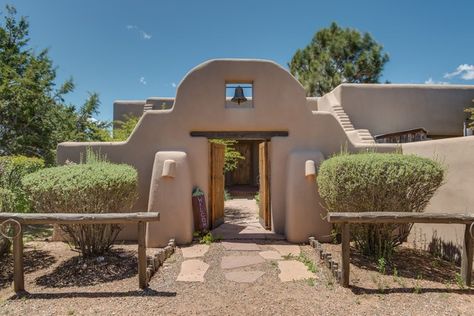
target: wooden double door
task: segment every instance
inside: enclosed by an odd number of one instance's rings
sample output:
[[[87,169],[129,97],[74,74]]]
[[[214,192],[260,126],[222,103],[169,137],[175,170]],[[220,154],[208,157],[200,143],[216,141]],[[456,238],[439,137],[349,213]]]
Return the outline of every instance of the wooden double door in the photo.
[[[210,171],[209,186],[209,205],[211,228],[216,228],[224,222],[224,196],[225,178],[224,174],[225,152],[225,145],[211,142],[209,142],[209,167]],[[260,196],[259,213],[260,223],[267,229],[271,229],[270,180],[269,141],[262,141],[259,145],[259,190]]]

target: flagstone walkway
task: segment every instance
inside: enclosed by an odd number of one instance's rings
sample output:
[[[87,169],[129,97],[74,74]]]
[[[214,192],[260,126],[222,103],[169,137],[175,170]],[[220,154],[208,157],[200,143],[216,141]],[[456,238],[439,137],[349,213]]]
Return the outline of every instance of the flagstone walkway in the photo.
[[[204,282],[213,277],[208,274],[216,273],[223,275],[226,280],[238,283],[255,283],[266,274],[271,274],[277,282],[287,282],[315,278],[315,273],[311,273],[303,263],[297,260],[301,250],[299,246],[285,242],[281,236],[266,230],[261,226],[258,220],[257,207],[255,200],[235,199],[226,202],[225,217],[225,223],[212,232],[214,236],[220,236],[224,241],[210,245],[198,244],[180,248],[184,260],[181,265],[176,281],[181,282]],[[206,255],[212,246],[214,255],[219,257],[212,260],[207,260]]]

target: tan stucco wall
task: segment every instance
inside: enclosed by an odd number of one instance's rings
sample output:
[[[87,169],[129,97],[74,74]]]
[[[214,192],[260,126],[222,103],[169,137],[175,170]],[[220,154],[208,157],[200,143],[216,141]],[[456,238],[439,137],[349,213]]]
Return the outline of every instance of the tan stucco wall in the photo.
[[[141,117],[143,113],[144,107],[146,100],[115,100],[113,106],[113,112],[114,128],[116,128],[115,121],[125,121],[127,116]]]
[[[382,134],[421,127],[425,129],[429,135],[459,136],[463,134],[463,122],[465,118],[464,108],[471,105],[474,98],[474,86],[450,85],[411,85],[389,84],[344,84],[337,88],[336,94],[356,129],[361,128],[368,129],[374,135]]]
[[[287,71],[273,62],[250,60],[215,60],[200,65],[187,74],[179,86],[173,108],[165,111],[148,111],[142,117],[137,127],[126,142],[114,143],[63,143],[58,146],[58,160],[61,164],[67,159],[78,160],[81,152],[85,151],[86,145],[99,150],[112,161],[131,164],[137,168],[139,176],[139,200],[135,208],[142,210],[147,210],[151,176],[155,153],[159,151],[182,151],[186,153],[189,160],[192,184],[199,186],[207,195],[208,187],[208,141],[204,138],[194,138],[190,136],[190,131],[289,131],[289,137],[273,137],[270,153],[271,164],[272,228],[275,232],[285,233],[285,226],[287,161],[289,153],[296,150],[317,150],[326,155],[339,151],[349,140],[334,116],[325,112],[312,112],[307,105],[304,89]],[[225,108],[225,82],[229,80],[253,81],[255,93],[253,108]],[[306,180],[302,172],[300,177],[291,181],[295,185],[304,184]],[[318,215],[323,209],[319,206],[311,211]],[[131,233],[128,238],[136,237]]]
[[[89,146],[107,155],[108,159],[114,162],[130,164],[137,168],[139,176],[139,198],[135,210],[155,209],[155,204],[164,215],[161,222],[151,225],[148,234],[149,242],[154,245],[175,236],[183,236],[182,243],[192,231],[192,227],[186,220],[182,226],[179,218],[191,218],[190,200],[183,205],[174,202],[181,198],[188,199],[191,186],[199,186],[207,195],[209,167],[207,138],[189,136],[191,131],[288,131],[289,137],[272,137],[270,149],[271,173],[271,200],[272,230],[278,233],[285,233],[291,241],[302,242],[311,234],[323,238],[329,232],[329,225],[320,219],[326,213],[320,203],[315,182],[310,183],[304,172],[304,161],[311,159],[318,163],[345,147],[350,151],[359,151],[373,148],[380,152],[395,151],[399,146],[392,144],[373,145],[359,142],[357,137],[345,131],[330,109],[335,104],[342,105],[357,128],[369,128],[374,133],[378,133],[421,126],[436,134],[457,134],[464,118],[462,110],[474,96],[474,87],[447,87],[384,85],[342,85],[326,96],[314,99],[306,98],[304,88],[284,69],[271,61],[253,60],[213,60],[200,65],[189,72],[178,87],[172,108],[168,110],[150,110],[143,115],[134,131],[127,141],[115,143],[63,143],[58,146],[58,162],[63,164],[67,160],[78,161],[81,153]],[[438,148],[452,159],[450,181],[456,187],[463,182],[468,186],[474,178],[474,167],[464,168],[469,162],[455,151],[466,144],[474,144],[474,138],[459,138],[446,145],[446,140],[434,141],[403,146],[403,151],[428,155]],[[225,82],[232,81],[253,81],[254,94],[252,108],[226,107]],[[186,175],[180,174],[175,182],[157,177],[158,182],[151,186],[153,170],[159,175],[163,159],[157,153],[180,153],[186,162]],[[449,193],[442,192],[432,201],[431,209],[442,209],[451,205]],[[461,203],[471,203],[468,188],[456,192]],[[136,239],[136,231],[130,227],[121,237],[125,239]],[[169,200],[160,202],[161,192],[176,190],[175,194],[165,194]],[[175,205],[179,205],[179,216],[168,216],[176,212]],[[174,227],[172,232],[159,227]],[[186,194],[180,195],[179,190],[184,190]]]
[[[404,144],[402,146],[403,153],[408,154],[414,154],[440,161],[446,168],[446,177],[445,182],[440,189],[436,192],[425,211],[430,212],[439,213],[443,212],[456,213],[474,213],[474,165],[473,161],[474,153],[474,136]],[[419,243],[421,233],[422,239],[426,239],[427,243],[431,243],[433,235],[440,237],[446,242],[451,242],[460,247],[462,243],[464,234],[464,229],[463,225],[425,225],[417,224],[414,228],[412,239],[417,238]]]

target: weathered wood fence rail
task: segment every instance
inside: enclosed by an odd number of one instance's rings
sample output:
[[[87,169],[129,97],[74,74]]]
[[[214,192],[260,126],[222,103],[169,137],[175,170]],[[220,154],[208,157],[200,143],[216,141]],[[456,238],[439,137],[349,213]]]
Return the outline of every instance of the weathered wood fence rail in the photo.
[[[393,212],[365,212],[357,213],[346,212],[342,213],[329,213],[327,220],[332,223],[337,223],[341,225],[342,248],[341,286],[349,287],[350,263],[350,224],[371,224],[394,223],[420,223],[453,224],[461,224],[465,225],[464,239],[462,252],[461,273],[463,280],[467,286],[471,286],[471,278],[473,262],[474,242],[471,233],[471,229],[474,222],[474,214],[460,214],[438,213],[415,213]]]
[[[63,225],[74,224],[128,224],[137,223],[138,227],[138,267],[139,287],[143,289],[148,286],[146,272],[147,263],[145,237],[146,237],[146,222],[159,221],[160,217],[158,212],[141,212],[137,213],[114,213],[92,214],[49,213],[34,213],[30,214],[14,213],[0,213],[0,224],[6,221],[17,221],[21,226],[15,228],[13,240],[14,274],[14,289],[17,294],[25,290],[24,281],[23,242],[23,225],[50,224],[59,224]]]

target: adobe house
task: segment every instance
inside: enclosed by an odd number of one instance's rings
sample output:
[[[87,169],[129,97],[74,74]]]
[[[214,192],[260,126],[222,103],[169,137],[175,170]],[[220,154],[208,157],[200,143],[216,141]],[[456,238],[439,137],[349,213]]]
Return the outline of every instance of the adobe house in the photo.
[[[474,198],[474,137],[463,137],[464,110],[474,97],[474,86],[445,85],[343,84],[321,98],[306,97],[303,87],[287,70],[271,61],[222,59],[208,61],[191,70],[179,84],[175,99],[153,98],[143,101],[117,101],[114,105],[114,119],[121,119],[125,114],[141,116],[140,120],[127,142],[63,143],[58,146],[58,162],[63,164],[67,160],[77,161],[88,146],[98,151],[113,162],[130,164],[139,171],[139,199],[136,205],[137,210],[160,211],[162,221],[149,224],[147,234],[148,247],[162,246],[173,236],[180,245],[192,241],[193,223],[191,196],[193,187],[198,186],[205,192],[210,224],[214,227],[222,223],[223,209],[222,193],[224,178],[222,170],[223,149],[208,142],[213,138],[237,139],[251,144],[253,155],[258,154],[258,171],[253,162],[247,179],[231,179],[226,181],[248,181],[260,185],[260,192],[263,199],[260,215],[263,225],[274,232],[285,235],[290,242],[305,242],[310,235],[325,239],[330,231],[316,186],[317,167],[325,159],[345,148],[352,152],[376,149],[380,152],[392,152],[400,149],[404,153],[418,155],[442,160],[448,168],[446,183],[439,189],[426,211],[473,212]],[[448,240],[461,242],[463,234],[462,230],[445,229],[442,225],[418,226],[430,239],[434,232]],[[136,239],[136,231],[131,227],[124,230],[122,239]],[[238,86],[246,97],[239,100],[231,99]],[[414,141],[407,143],[391,143],[392,139]],[[254,180],[257,173],[259,181]],[[376,143],[374,136],[381,142]]]

